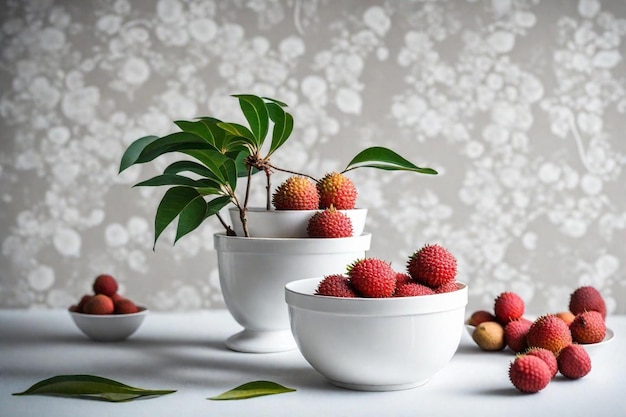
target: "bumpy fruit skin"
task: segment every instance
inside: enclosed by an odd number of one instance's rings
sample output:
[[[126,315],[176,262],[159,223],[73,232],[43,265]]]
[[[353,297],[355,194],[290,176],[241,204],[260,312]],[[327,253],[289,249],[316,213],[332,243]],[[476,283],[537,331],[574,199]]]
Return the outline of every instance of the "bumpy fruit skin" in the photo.
[[[458,290],[458,285],[457,287],[456,281],[451,281],[447,283],[437,287],[433,288],[433,291],[438,294],[444,293],[451,292]]]
[[[134,302],[128,299],[123,298],[114,302],[114,314],[131,314],[136,313],[140,310],[137,307]]]
[[[520,317],[520,319],[511,321],[504,326],[504,337],[506,345],[514,352],[523,352],[527,347],[527,343],[526,338],[528,331],[532,324],[533,323],[529,320]]]
[[[513,292],[503,292],[494,300],[494,312],[497,319],[501,324],[505,325],[511,321],[520,319],[524,312],[525,306],[521,297]]]
[[[348,267],[348,275],[353,287],[357,293],[364,297],[379,298],[391,297],[395,291],[396,285],[396,273],[387,262],[376,258],[364,258],[356,261]]]
[[[318,238],[336,238],[351,237],[353,233],[353,229],[351,220],[348,216],[332,207],[331,208],[315,213],[308,222],[307,231],[309,237]]]
[[[416,283],[405,283],[396,288],[394,295],[394,297],[408,297],[413,296],[432,295],[436,293],[430,288],[420,284]]]
[[[109,297],[113,296],[117,292],[118,288],[118,284],[114,277],[110,275],[106,274],[101,275],[97,276],[93,284],[93,290],[95,294],[103,294]]]
[[[535,393],[540,391],[546,387],[552,378],[550,370],[545,362],[541,359],[535,356],[529,355],[520,355],[512,362],[509,368],[509,379],[516,388],[522,392],[527,393]]]
[[[325,277],[318,286],[316,292],[317,295],[338,297],[351,298],[357,297],[347,277],[340,274],[333,274]]]
[[[436,244],[427,244],[410,256],[407,266],[407,270],[410,276],[418,282],[428,286],[434,288],[447,284],[454,281],[457,273],[457,263],[455,258],[448,250],[441,246]]]
[[[328,208],[332,205],[339,210],[349,210],[355,208],[357,196],[357,191],[355,185],[350,179],[339,173],[332,172],[325,175],[317,184],[317,188],[319,195],[319,208],[324,209]]]
[[[491,321],[496,321],[496,317],[491,313],[485,310],[480,310],[473,312],[467,322],[468,325],[475,326],[479,325],[481,323]]]
[[[98,294],[93,296],[90,300],[86,302],[83,308],[83,312],[87,314],[100,315],[106,315],[114,313],[114,304],[110,297],[103,294]]]
[[[410,276],[408,274],[400,272],[397,272],[395,278],[396,276],[396,288],[397,288],[402,285],[414,282]]]
[[[477,345],[482,349],[486,351],[499,351],[505,348],[504,333],[504,329],[497,321],[493,321],[491,322],[484,322],[476,326],[472,334],[472,338]]]
[[[311,180],[302,176],[292,176],[279,185],[272,195],[272,202],[276,210],[314,210],[318,209],[319,203],[319,195],[316,187]]]
[[[557,358],[558,368],[562,375],[570,379],[576,379],[586,376],[591,370],[591,361],[589,356],[583,346],[576,344],[572,344],[562,349]]]
[[[569,310],[575,315],[583,312],[592,310],[600,313],[605,320],[607,313],[606,304],[602,296],[598,290],[590,286],[583,286],[578,288],[570,295]]]
[[[572,337],[568,326],[559,318],[555,315],[544,315],[535,320],[528,331],[527,338],[528,347],[539,347],[547,349],[556,354],[562,349],[572,343]]]
[[[606,325],[600,312],[594,311],[586,311],[575,316],[574,320],[569,327],[572,335],[573,342],[584,344],[597,343],[602,341],[606,334]]]
[[[533,347],[535,348],[530,348],[526,350],[525,354],[538,357],[544,361],[548,366],[550,370],[552,379],[558,372],[558,365],[556,357],[552,352],[546,349]]]

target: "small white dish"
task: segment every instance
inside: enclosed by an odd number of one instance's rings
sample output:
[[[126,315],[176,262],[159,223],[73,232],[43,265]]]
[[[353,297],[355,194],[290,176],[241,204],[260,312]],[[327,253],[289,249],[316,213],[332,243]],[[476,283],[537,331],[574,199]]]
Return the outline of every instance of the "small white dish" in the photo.
[[[315,213],[322,210],[267,210],[264,208],[253,207],[248,209],[246,214],[248,230],[251,237],[277,238],[308,238],[307,228],[309,220]],[[353,230],[353,236],[361,236],[364,230],[367,213],[367,209],[357,209],[348,210],[339,210],[351,219]],[[235,207],[229,207],[229,213],[233,229],[238,236],[244,237],[243,229],[239,215],[239,210]]]
[[[112,342],[124,340],[133,334],[139,328],[148,312],[148,309],[139,306],[139,312],[130,314],[121,314],[97,315],[80,313],[69,311],[70,315],[77,326],[82,332],[92,340],[104,342]]]
[[[447,293],[410,297],[384,298],[343,298],[314,295],[321,278],[313,278],[289,282],[285,288],[285,298],[288,305],[291,329],[299,349],[306,360],[332,384],[348,389],[372,391],[386,391],[413,388],[427,383],[429,379],[446,366],[457,350],[463,330],[465,308],[468,297],[468,288],[464,283],[458,283],[459,290]]]

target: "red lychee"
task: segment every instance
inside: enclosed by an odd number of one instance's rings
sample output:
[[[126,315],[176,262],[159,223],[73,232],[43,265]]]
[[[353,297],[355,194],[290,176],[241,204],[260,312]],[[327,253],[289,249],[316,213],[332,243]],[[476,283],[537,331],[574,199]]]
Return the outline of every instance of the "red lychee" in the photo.
[[[328,208],[332,205],[339,210],[349,210],[355,208],[357,196],[357,191],[355,185],[350,179],[339,173],[332,172],[325,175],[317,184],[317,189],[319,193],[319,208],[324,209]]]
[[[521,318],[524,312],[525,306],[521,297],[513,292],[503,292],[494,300],[494,312],[497,319],[500,323],[504,325],[513,320],[517,320]]]
[[[569,328],[563,320],[552,314],[542,316],[536,319],[528,330],[527,341],[529,347],[539,347],[547,349],[556,354],[562,349],[572,343],[572,338]]]
[[[433,288],[433,291],[438,294],[456,291],[458,288],[456,281],[450,281],[440,286],[436,287]]]
[[[556,357],[553,352],[546,349],[542,348],[533,347],[526,350],[525,354],[534,356],[538,357],[543,360],[548,366],[550,370],[552,378],[557,374],[558,370],[558,366]]]
[[[351,220],[348,216],[332,207],[318,212],[313,215],[308,222],[307,231],[309,237],[318,238],[336,238],[351,237],[353,233],[353,229]]]
[[[83,295],[77,306],[77,312],[83,312],[84,308],[84,306],[88,300],[89,301],[93,296],[93,295],[86,294],[88,295]]]
[[[400,286],[401,285],[413,282],[412,278],[407,274],[401,272],[397,272],[396,275],[396,288]]]
[[[316,291],[317,295],[338,297],[353,298],[357,296],[352,287],[347,277],[340,274],[333,274],[325,277],[319,284]]]
[[[103,294],[98,294],[93,296],[90,300],[86,302],[83,308],[83,312],[87,314],[102,315],[106,315],[114,313],[114,304],[110,297]]]
[[[538,357],[530,355],[519,355],[511,364],[509,368],[509,379],[516,388],[522,392],[527,393],[536,393],[546,387],[552,378],[551,372],[548,366],[543,360]]]
[[[395,291],[396,283],[396,273],[388,263],[382,260],[375,258],[364,258],[356,261],[348,267],[348,275],[353,287],[359,295],[366,297],[378,298],[391,297]]]
[[[511,321],[504,326],[504,337],[506,345],[514,352],[523,352],[527,347],[527,343],[526,338],[528,331],[532,324],[533,323],[529,320],[522,318]]]
[[[114,314],[128,314],[137,313],[139,310],[133,301],[125,298],[122,298],[114,302]]]
[[[114,277],[110,275],[106,274],[102,274],[97,276],[93,284],[93,290],[95,294],[103,294],[109,297],[113,296],[117,292],[118,288],[118,284]]]
[[[561,374],[567,378],[576,379],[583,377],[591,371],[591,361],[589,356],[583,346],[576,344],[571,344],[561,350],[557,358],[558,367]]]
[[[319,203],[319,195],[316,186],[312,181],[305,177],[296,175],[288,178],[274,191],[272,198],[272,203],[277,210],[313,210],[318,209]]]
[[[467,322],[467,324],[473,326],[477,326],[484,322],[492,322],[496,320],[495,316],[491,313],[485,310],[479,310],[473,312]]]
[[[598,290],[591,286],[582,286],[577,289],[570,295],[569,310],[575,315],[590,310],[599,312],[605,320],[607,312],[606,304],[602,296]]]
[[[394,297],[407,297],[414,296],[431,295],[436,293],[430,288],[421,284],[415,283],[405,283],[396,288],[394,295]]]
[[[599,312],[592,310],[577,314],[569,327],[571,332],[573,341],[575,342],[584,344],[597,343],[601,342],[604,338],[606,334],[606,325],[602,316]]]
[[[432,288],[435,288],[454,281],[457,273],[457,263],[455,258],[448,250],[441,246],[436,244],[427,244],[410,256],[407,266],[408,273],[416,281]]]

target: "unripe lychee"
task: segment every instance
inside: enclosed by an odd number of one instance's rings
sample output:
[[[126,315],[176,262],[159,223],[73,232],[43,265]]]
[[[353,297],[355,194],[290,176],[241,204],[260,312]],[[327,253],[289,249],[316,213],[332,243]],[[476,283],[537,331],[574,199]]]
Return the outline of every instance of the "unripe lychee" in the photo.
[[[529,347],[539,347],[547,349],[556,354],[562,349],[572,343],[572,337],[569,328],[564,321],[552,314],[542,316],[536,319],[528,330],[527,341]]]
[[[473,312],[467,322],[468,325],[475,326],[479,325],[481,323],[489,321],[496,321],[496,317],[491,313],[485,310],[479,310]]]
[[[103,294],[98,294],[93,296],[90,300],[86,302],[83,308],[83,312],[87,314],[102,315],[106,315],[114,313],[114,304],[110,297]]]
[[[504,325],[513,320],[517,320],[521,318],[524,312],[525,307],[522,298],[514,292],[503,292],[494,300],[494,312],[497,319],[500,323]]]
[[[574,379],[580,378],[588,374],[591,370],[591,359],[583,346],[576,344],[571,344],[561,350],[557,358],[558,367],[561,374],[567,378]]]
[[[488,351],[498,351],[504,349],[505,345],[504,334],[504,329],[500,323],[493,321],[491,322],[483,322],[476,326],[472,334],[472,338],[481,349]]]
[[[319,195],[316,187],[311,180],[303,176],[297,176],[288,177],[274,192],[272,198],[272,203],[277,210],[313,210],[318,209],[319,203]]]
[[[352,287],[347,277],[340,274],[333,274],[325,277],[318,285],[316,292],[317,295],[338,297],[353,298],[357,296]]]
[[[391,297],[395,291],[396,285],[396,271],[393,270],[389,263],[376,258],[364,258],[356,261],[348,267],[348,275],[352,285],[356,292],[362,296],[367,297],[378,298]]]
[[[601,342],[604,338],[606,334],[606,325],[601,314],[601,313],[592,310],[577,314],[569,327],[571,332],[573,341],[575,342],[584,344],[597,343]]]
[[[107,274],[103,274],[96,277],[93,286],[93,290],[95,294],[103,294],[110,297],[117,292],[118,288],[118,284],[114,277]]]
[[[538,357],[530,355],[519,355],[511,364],[509,368],[509,379],[516,388],[522,392],[527,393],[535,393],[540,391],[547,386],[552,378],[550,369],[544,361]]]
[[[307,226],[307,232],[309,237],[318,238],[336,238],[351,237],[353,233],[352,223],[350,218],[348,216],[331,206],[331,207],[323,211],[320,211],[314,214],[310,219]]]
[[[126,298],[122,298],[114,302],[114,314],[131,314],[139,312],[138,308],[134,302]]]
[[[401,285],[397,287],[393,297],[407,297],[414,296],[431,295],[436,293],[430,288],[421,284],[412,282],[410,283],[406,283]]]
[[[339,210],[350,210],[355,208],[357,196],[357,191],[355,185],[350,179],[339,173],[331,172],[324,176],[317,184],[317,188],[319,195],[319,208],[324,209],[328,208],[332,205]]]
[[[583,312],[592,310],[600,313],[605,320],[607,312],[606,304],[601,294],[596,288],[589,286],[583,286],[578,288],[570,295],[569,310],[575,315]]]
[[[455,257],[445,248],[437,244],[427,244],[410,256],[407,266],[408,273],[417,282],[428,286],[432,288],[438,287],[454,281],[457,273],[457,263]]]

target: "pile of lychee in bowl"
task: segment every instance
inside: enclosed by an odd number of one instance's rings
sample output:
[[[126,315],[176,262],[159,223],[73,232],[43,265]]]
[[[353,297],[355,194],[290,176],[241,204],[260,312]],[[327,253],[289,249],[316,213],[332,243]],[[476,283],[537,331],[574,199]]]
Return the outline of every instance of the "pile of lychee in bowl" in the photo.
[[[406,389],[423,385],[449,362],[457,350],[463,330],[465,309],[468,298],[467,284],[456,281],[456,258],[440,245],[426,245],[411,256],[407,263],[407,273],[395,271],[388,262],[375,258],[360,259],[347,266],[347,274],[340,273],[323,277],[292,281],[285,286],[285,298],[288,305],[291,329],[299,349],[306,360],[333,385],[356,390],[381,391]]]
[[[118,284],[114,277],[107,274],[98,275],[93,284],[94,294],[88,294],[83,296],[78,304],[72,305],[69,309],[70,314],[77,327],[87,336],[93,340],[108,342],[124,340],[133,334],[142,323],[148,311],[145,307],[137,306],[132,300],[122,297],[118,292]]]

